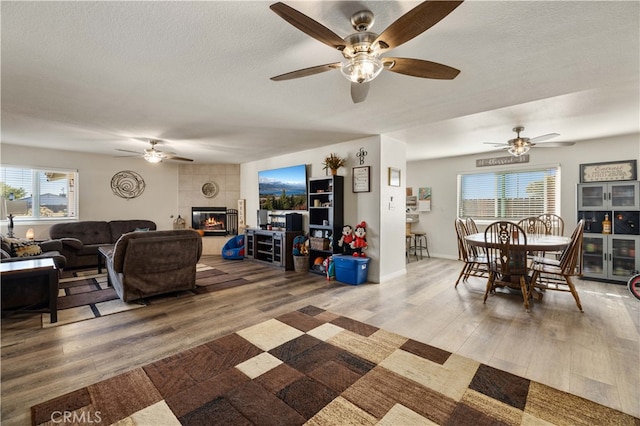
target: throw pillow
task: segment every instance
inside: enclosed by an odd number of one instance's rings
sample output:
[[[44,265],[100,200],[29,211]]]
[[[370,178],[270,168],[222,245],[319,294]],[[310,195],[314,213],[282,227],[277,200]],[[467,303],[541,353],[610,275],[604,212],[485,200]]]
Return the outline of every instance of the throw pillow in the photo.
[[[41,247],[35,242],[31,240],[5,237],[4,240],[10,244],[12,257],[25,257],[36,256],[42,254]]]
[[[137,228],[133,231],[136,232],[148,232],[149,230],[149,228]]]

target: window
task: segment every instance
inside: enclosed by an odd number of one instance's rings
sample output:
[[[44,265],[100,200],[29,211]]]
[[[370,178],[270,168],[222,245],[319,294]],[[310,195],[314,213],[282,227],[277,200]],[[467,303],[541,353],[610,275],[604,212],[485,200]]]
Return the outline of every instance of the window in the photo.
[[[559,214],[560,197],[559,190],[560,167],[549,167],[536,169],[513,171],[497,171],[485,173],[458,174],[458,217],[470,217],[481,220],[518,220],[525,217],[536,216],[545,213],[552,213]]]
[[[45,220],[65,218],[76,218],[78,201],[76,188],[77,184],[77,172],[72,170],[48,169],[36,169],[19,167],[4,166],[0,168],[0,187],[7,214],[12,213],[17,219],[24,218],[35,220]],[[0,219],[5,220],[6,216]]]

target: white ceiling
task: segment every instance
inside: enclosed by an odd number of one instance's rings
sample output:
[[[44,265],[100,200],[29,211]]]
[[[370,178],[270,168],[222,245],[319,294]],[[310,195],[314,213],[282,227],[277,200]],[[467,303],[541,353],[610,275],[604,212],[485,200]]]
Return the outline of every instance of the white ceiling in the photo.
[[[149,137],[165,140],[164,150],[205,163],[239,163],[356,139],[373,134],[384,134],[407,143],[409,160],[436,158],[493,150],[482,142],[504,142],[513,137],[512,127],[524,124],[523,136],[531,137],[554,132],[562,135],[552,141],[574,141],[640,132],[640,1],[485,1],[467,0],[437,25],[393,51],[389,55],[430,60],[461,69],[461,74],[453,81],[420,79],[385,71],[372,83],[367,101],[353,105],[349,93],[349,83],[337,70],[281,83],[271,81],[269,77],[312,66],[339,61],[340,53],[300,32],[269,9],[270,2],[231,1],[121,2],[1,2],[2,143],[115,155],[116,149],[143,150]],[[377,19],[371,31],[379,33],[414,6],[415,2],[378,1],[340,2],[319,1],[287,3],[343,37],[353,32],[348,19],[353,12],[368,7]]]

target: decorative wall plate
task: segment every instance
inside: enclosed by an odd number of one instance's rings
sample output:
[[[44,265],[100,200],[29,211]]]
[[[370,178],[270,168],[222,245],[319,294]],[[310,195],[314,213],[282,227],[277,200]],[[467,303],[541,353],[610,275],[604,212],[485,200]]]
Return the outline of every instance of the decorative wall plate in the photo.
[[[219,192],[219,188],[217,183],[210,181],[202,185],[201,191],[203,195],[207,198],[212,198],[216,196]]]
[[[122,198],[129,199],[135,198],[141,195],[144,191],[146,185],[144,179],[136,172],[126,170],[115,173],[111,180],[111,188],[114,194]]]

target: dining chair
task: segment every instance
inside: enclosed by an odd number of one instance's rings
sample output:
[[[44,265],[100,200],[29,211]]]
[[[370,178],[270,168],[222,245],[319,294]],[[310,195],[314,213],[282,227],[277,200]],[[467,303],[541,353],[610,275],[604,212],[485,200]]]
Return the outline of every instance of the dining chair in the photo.
[[[485,304],[489,293],[494,293],[497,287],[509,287],[514,288],[517,284],[522,293],[525,309],[529,312],[529,286],[530,282],[529,271],[529,263],[527,259],[527,236],[524,229],[515,223],[507,221],[498,221],[489,225],[485,231],[485,243],[487,254],[487,267],[489,274],[484,297]]]
[[[556,264],[551,260],[534,262],[532,267],[533,273],[531,280],[532,284],[532,288],[540,289],[544,291],[551,290],[565,292],[571,292],[580,311],[584,313],[580,299],[571,277],[582,276],[583,238],[585,221],[582,218],[578,223],[572,234],[570,242],[566,249]]]
[[[525,233],[528,235],[547,235],[547,226],[545,222],[538,217],[527,217],[517,222],[518,226],[524,229]]]
[[[476,250],[466,241],[464,237],[469,234],[468,230],[464,222],[461,218],[457,218],[454,223],[458,241],[459,259],[463,261],[464,263],[454,287],[456,288],[462,278],[465,282],[470,276],[479,277],[488,277],[486,255],[482,254],[478,254]]]
[[[467,229],[470,234],[476,233],[480,233],[479,232],[477,225],[475,221],[472,217],[466,217],[465,222]]]
[[[534,236],[542,236],[547,234],[547,227],[545,223],[540,218],[536,216],[532,216],[520,220],[517,223],[525,232],[529,237]],[[531,251],[527,254],[531,257],[545,257],[545,251],[541,251],[531,252]]]
[[[545,213],[538,216],[538,218],[544,222],[547,229],[547,235],[553,235],[560,236],[564,235],[564,222],[562,218],[558,215],[549,213]]]
[[[549,213],[544,214],[537,216],[544,222],[547,229],[547,235],[564,236],[564,222],[562,218],[558,215]],[[562,252],[557,251],[546,253],[558,259],[561,256]]]

